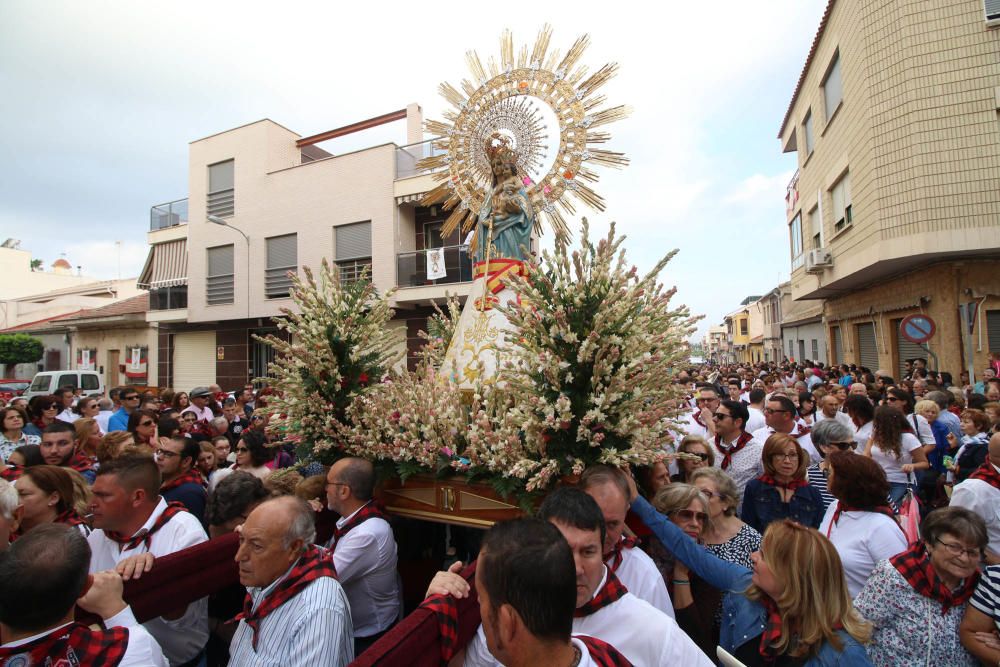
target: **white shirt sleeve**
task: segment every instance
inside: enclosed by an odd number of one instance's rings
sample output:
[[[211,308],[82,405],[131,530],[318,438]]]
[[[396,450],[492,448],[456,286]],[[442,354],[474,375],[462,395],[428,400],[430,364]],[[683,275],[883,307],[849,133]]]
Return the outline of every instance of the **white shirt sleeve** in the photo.
[[[489,651],[482,625],[480,625],[476,633],[467,645],[463,665],[463,667],[500,667],[500,664]]]
[[[165,658],[159,645],[144,627],[137,622],[130,607],[126,606],[123,610],[111,617],[104,620],[106,627],[123,627],[128,629],[129,633],[128,643],[123,660],[119,663],[119,667],[168,667],[168,663]]]

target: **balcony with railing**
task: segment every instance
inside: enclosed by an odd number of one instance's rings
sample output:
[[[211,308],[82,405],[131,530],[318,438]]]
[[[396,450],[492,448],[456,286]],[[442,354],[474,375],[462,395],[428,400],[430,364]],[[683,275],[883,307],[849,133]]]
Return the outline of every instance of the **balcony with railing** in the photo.
[[[465,245],[443,247],[445,273],[444,277],[428,278],[428,250],[421,250],[402,253],[397,254],[397,285],[401,288],[472,282],[472,270],[469,246]]]
[[[403,179],[429,172],[417,168],[417,162],[425,158],[445,154],[445,150],[435,147],[433,143],[437,139],[430,139],[416,143],[397,147],[395,159],[396,169],[396,179]]]
[[[184,225],[188,223],[188,199],[187,198],[157,205],[151,207],[150,216],[150,231],[155,231],[180,225]]]

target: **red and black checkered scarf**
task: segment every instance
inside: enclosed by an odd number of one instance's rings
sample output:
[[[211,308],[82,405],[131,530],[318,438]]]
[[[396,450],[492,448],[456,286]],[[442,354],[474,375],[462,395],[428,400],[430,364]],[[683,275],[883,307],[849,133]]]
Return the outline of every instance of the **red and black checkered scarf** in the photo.
[[[0,477],[6,481],[10,482],[14,482],[23,475],[24,467],[14,464],[7,464],[7,467],[0,471]]]
[[[74,451],[74,453],[70,460],[65,465],[68,467],[81,474],[95,469],[96,465],[96,460],[78,451]]]
[[[578,607],[574,610],[574,617],[577,618],[588,616],[624,597],[628,592],[627,588],[623,585],[613,571],[607,570],[607,578],[604,585],[594,597],[582,606]]]
[[[69,509],[57,515],[53,522],[71,526],[88,525],[86,521],[73,509]]]
[[[979,571],[967,578],[960,589],[956,592],[949,590],[936,574],[923,542],[917,540],[906,550],[890,558],[890,562],[918,594],[941,603],[943,616],[953,607],[961,605],[970,599],[980,578]]]
[[[989,484],[1000,491],[1000,474],[987,457],[981,466],[969,475],[968,479],[979,479]]]
[[[205,481],[200,471],[195,468],[191,469],[175,478],[163,483],[160,488],[161,494],[167,491],[177,488],[182,485],[190,483],[199,485],[205,488]]]
[[[623,561],[623,550],[635,548],[639,543],[639,538],[623,535],[615,545],[609,553],[604,555],[603,559],[608,566],[611,573],[615,573],[621,565]]]
[[[761,601],[766,611],[766,625],[761,637],[759,648],[759,653],[766,661],[771,662],[775,661],[779,654],[776,647],[774,645],[781,639],[783,624],[776,602],[769,596],[764,594]]]
[[[148,551],[152,536],[165,525],[168,523],[171,518],[182,512],[188,512],[187,508],[182,503],[176,502],[170,502],[162,513],[155,521],[148,531],[141,530],[134,536],[126,536],[114,531],[104,531],[105,536],[120,545],[121,551],[130,550],[136,548],[142,543]]]
[[[347,521],[342,526],[335,529],[330,545],[331,550],[335,550],[337,542],[351,530],[369,519],[380,518],[388,522],[388,517],[373,499],[360,509]]]
[[[455,598],[449,595],[436,594],[427,598],[421,603],[420,607],[428,609],[434,613],[438,623],[439,635],[439,642],[442,664],[447,664],[458,651],[458,613]]]
[[[811,432],[811,428],[808,426],[800,424],[797,424],[795,429],[787,435],[797,439],[805,435],[807,435]]]
[[[794,479],[788,482],[783,482],[779,481],[772,475],[766,473],[757,477],[758,481],[778,488],[794,490],[800,488],[808,486],[808,481],[804,479]]]
[[[832,529],[838,522],[841,515],[845,512],[870,512],[883,514],[891,519],[896,526],[902,530],[902,528],[896,519],[891,507],[884,505],[868,507],[860,507],[848,505],[838,500],[836,507],[827,532],[828,538]]]
[[[332,551],[311,544],[292,568],[288,574],[260,603],[254,611],[251,594],[246,595],[242,612],[235,617],[233,621],[243,620],[252,631],[252,647],[256,653],[260,624],[266,616],[303,591],[309,584],[323,577],[337,578]]]
[[[609,644],[599,639],[590,636],[582,635],[578,635],[574,637],[583,643],[586,647],[593,663],[601,667],[631,667],[632,663],[623,655],[619,651]]]
[[[123,627],[115,627],[105,630],[92,630],[81,623],[73,623],[50,634],[27,643],[11,647],[0,647],[0,667],[30,665],[78,665],[86,667],[97,666],[117,666],[125,656],[129,638],[129,630]]]
[[[743,431],[732,448],[728,449],[722,446],[722,435],[716,435],[714,443],[716,448],[722,455],[720,466],[721,470],[726,470],[731,464],[731,460],[734,455],[743,449],[753,440],[753,436],[745,431]]]

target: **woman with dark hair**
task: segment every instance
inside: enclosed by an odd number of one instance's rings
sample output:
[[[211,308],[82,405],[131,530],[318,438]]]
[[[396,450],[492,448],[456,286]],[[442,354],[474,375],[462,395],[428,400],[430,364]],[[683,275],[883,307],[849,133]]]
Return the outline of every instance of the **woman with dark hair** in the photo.
[[[908,477],[917,470],[925,470],[930,467],[920,442],[914,434],[902,412],[891,405],[884,405],[876,409],[873,423],[872,436],[867,443],[864,455],[871,458],[883,468],[890,485],[890,498],[895,505],[899,506],[909,487]]]
[[[134,442],[138,445],[147,445],[155,449],[158,447],[158,439],[157,428],[158,416],[156,412],[149,410],[141,409],[135,411],[129,415],[126,430],[133,435]]]
[[[35,396],[29,402],[29,409],[31,417],[31,424],[25,427],[25,432],[40,436],[46,427],[55,421],[61,406],[61,399],[53,395]]]
[[[805,391],[798,394],[798,405],[799,417],[809,426],[814,425],[817,408],[816,407],[816,400],[812,392]]]
[[[986,459],[990,437],[989,432],[991,425],[990,419],[983,410],[967,409],[960,414],[960,427],[963,434],[960,443],[951,432],[947,437],[950,445],[953,450],[957,449],[954,464],[952,468],[956,482],[962,482],[973,472],[981,466]]]
[[[214,480],[215,485],[220,484],[232,471],[241,470],[253,475],[262,481],[266,480],[272,471],[267,465],[271,458],[271,452],[267,447],[265,434],[261,431],[253,429],[243,431],[235,449],[236,455],[236,463],[231,467],[217,471]]]
[[[845,402],[843,407],[853,423],[855,430],[853,438],[859,451],[864,451],[872,431],[875,407],[869,398],[859,395],[850,395]]]
[[[26,445],[39,445],[41,441],[40,436],[28,434],[25,430],[28,423],[28,418],[26,413],[22,408],[11,406],[0,408],[0,464],[5,463],[13,451],[19,447]]]
[[[881,467],[871,459],[848,452],[834,451],[828,455],[829,469],[828,487],[836,500],[828,509],[819,530],[832,541],[840,554],[851,598],[855,597],[861,590],[877,563],[906,549],[907,541],[887,502],[889,484]]]
[[[867,653],[875,667],[895,667],[901,665],[933,665],[943,667],[973,667],[978,663],[960,643],[959,626],[980,577],[979,568],[988,539],[985,523],[979,515],[960,507],[947,507],[932,511],[922,523],[920,529],[921,538],[904,551],[878,564],[855,600],[858,611],[876,626]]]
[[[764,474],[748,483],[744,492],[741,519],[762,534],[771,522],[780,519],[789,518],[814,528],[819,526],[825,511],[821,493],[809,484],[805,476],[811,458],[794,438],[785,433],[774,433],[765,440],[762,456]]]
[[[180,391],[174,394],[172,401],[173,408],[180,412],[190,406],[190,401],[187,392]]]
[[[49,465],[38,465],[25,468],[21,476],[15,483],[24,512],[21,523],[21,534],[25,533],[37,526],[47,523],[61,523],[78,527],[85,537],[90,534],[90,528],[74,509],[75,494],[73,480],[70,473],[61,467]]]
[[[81,418],[86,418],[95,419],[100,412],[100,408],[97,399],[90,397],[83,397],[72,407],[72,411]]]

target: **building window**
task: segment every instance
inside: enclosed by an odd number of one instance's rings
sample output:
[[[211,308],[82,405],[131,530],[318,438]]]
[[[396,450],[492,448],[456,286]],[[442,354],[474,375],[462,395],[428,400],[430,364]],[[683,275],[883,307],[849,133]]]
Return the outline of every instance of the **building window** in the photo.
[[[297,234],[290,234],[266,239],[266,248],[267,260],[264,285],[265,298],[272,299],[288,297],[292,286],[292,278],[288,275],[297,271]]]
[[[367,274],[369,281],[372,263],[371,238],[371,222],[367,221],[334,227],[335,237],[335,260],[340,272],[340,280],[343,285],[360,279]]]
[[[984,0],[985,17],[986,21],[992,24],[996,23],[1000,23],[1000,0]]]
[[[748,335],[748,321],[745,317],[740,320],[740,335],[744,336]]]
[[[814,142],[813,121],[810,108],[807,112],[803,122],[803,131],[805,139],[806,151],[806,157],[812,154],[814,149]]]
[[[149,292],[149,309],[152,311],[165,310],[182,309],[187,307],[187,285],[178,285],[174,286],[151,289]]]
[[[813,208],[807,213],[808,227],[809,227],[812,239],[812,248],[818,248],[822,247],[822,221],[818,206]]]
[[[849,172],[847,172],[835,183],[831,191],[833,204],[834,233],[841,231],[852,223],[852,204]]]
[[[817,361],[819,356],[818,339],[811,339],[811,361]]]
[[[207,259],[208,265],[206,287],[206,305],[217,305],[232,304],[234,300],[234,244],[207,249]]]
[[[208,166],[209,182],[207,202],[207,213],[222,218],[232,217],[234,213],[234,159]]]
[[[828,123],[842,102],[842,87],[839,51],[836,52],[824,78],[822,84],[826,118]]]
[[[802,263],[803,245],[802,238],[801,217],[801,213],[798,213],[789,224],[790,245],[791,249],[792,265],[793,270]]]

